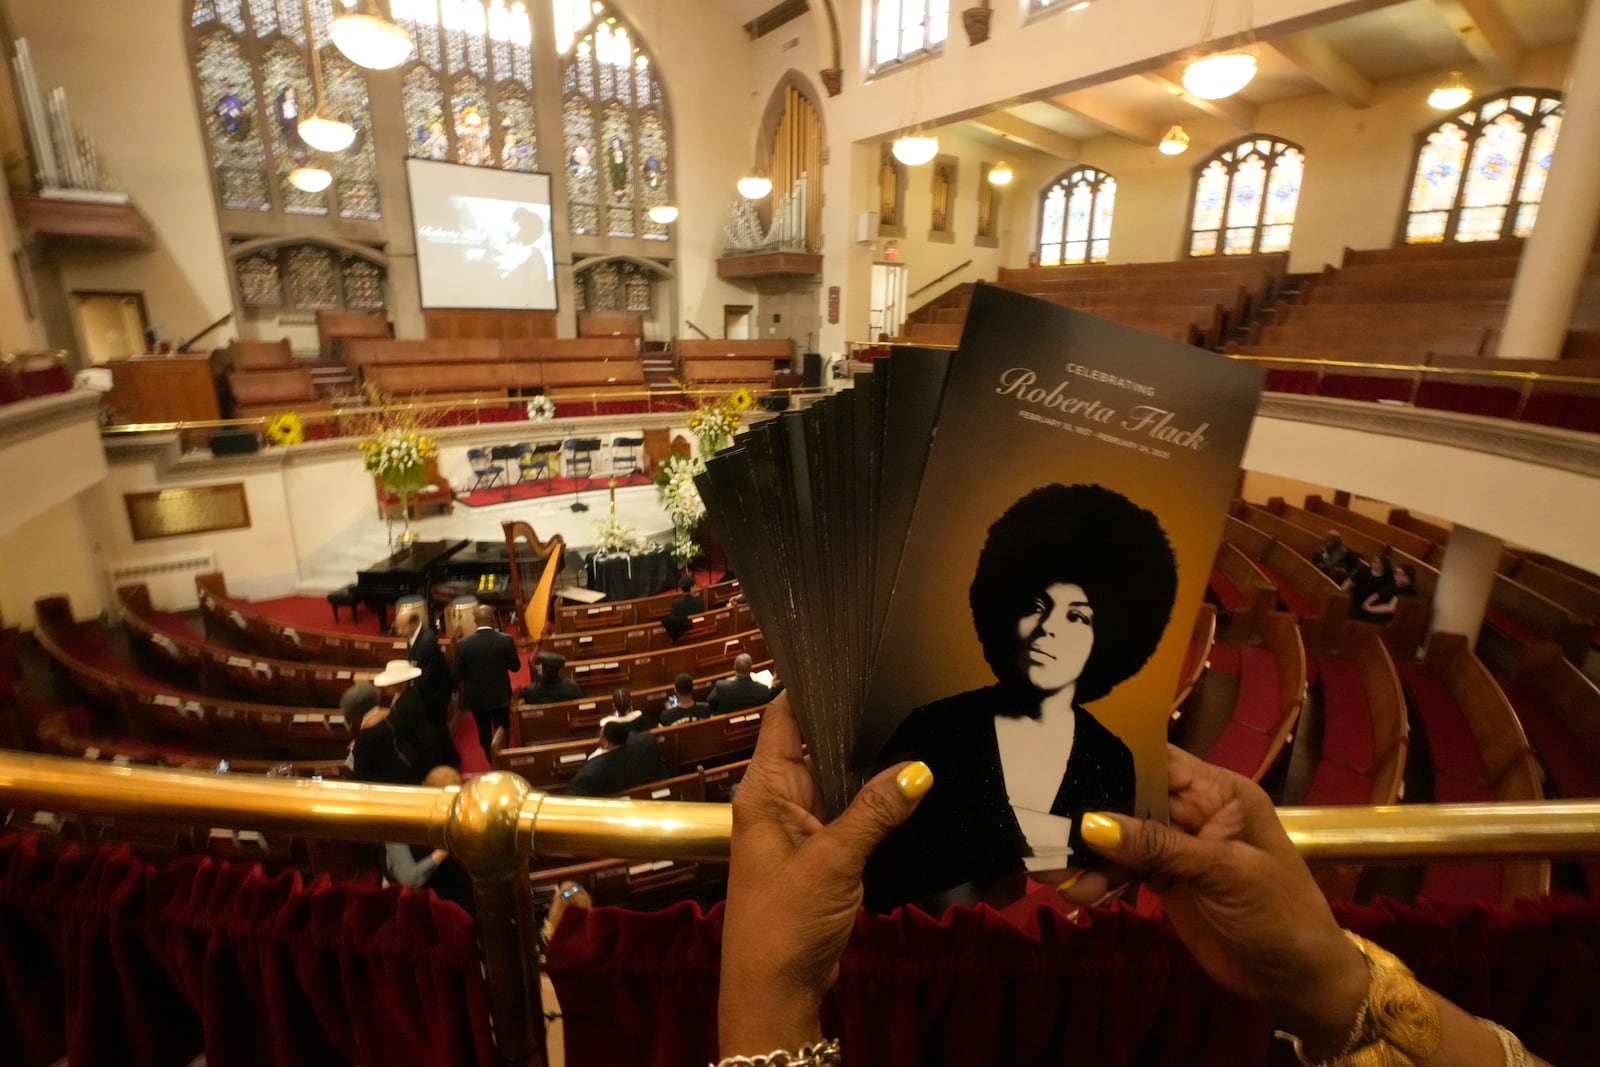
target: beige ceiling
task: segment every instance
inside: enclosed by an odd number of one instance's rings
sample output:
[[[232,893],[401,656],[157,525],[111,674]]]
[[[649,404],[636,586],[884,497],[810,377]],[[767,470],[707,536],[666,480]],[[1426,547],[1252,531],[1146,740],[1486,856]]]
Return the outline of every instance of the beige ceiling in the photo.
[[[1253,124],[1255,107],[1313,93],[1331,92],[1357,107],[1363,106],[1373,84],[1441,68],[1459,68],[1500,82],[1510,77],[1522,52],[1568,42],[1576,36],[1585,0],[1403,0],[1377,9],[1275,39],[1264,39],[1259,51],[1260,72],[1248,87],[1231,100],[1209,103],[1192,99],[1182,92],[1179,66],[1145,72],[1055,97],[1015,104],[958,124],[963,131],[982,140],[1004,141],[1067,159],[1076,156],[1076,142],[1103,136],[1120,136],[1151,144],[1167,126],[1207,113],[1244,129]]]

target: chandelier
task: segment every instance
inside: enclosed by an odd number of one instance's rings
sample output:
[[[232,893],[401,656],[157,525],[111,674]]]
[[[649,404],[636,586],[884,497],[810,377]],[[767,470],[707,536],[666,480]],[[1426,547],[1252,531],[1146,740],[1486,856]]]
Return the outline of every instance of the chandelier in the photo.
[[[665,226],[676,220],[679,215],[679,210],[676,206],[668,204],[658,204],[650,207],[647,212],[649,218],[657,224]]]
[[[1013,180],[1014,174],[1008,163],[1002,161],[989,170],[987,181],[996,186],[1002,186],[1007,185]]]
[[[297,129],[302,140],[313,149],[331,153],[342,151],[354,142],[356,135],[355,127],[350,123],[327,118],[323,113],[327,100],[319,52],[315,45],[314,35],[308,35],[308,49],[310,53],[316,103],[312,115],[299,121]],[[309,0],[301,0],[305,26],[314,25]]]
[[[939,144],[937,138],[924,135],[912,135],[897,139],[893,144],[892,151],[895,158],[907,166],[919,166],[930,162],[938,152]]]
[[[1472,99],[1472,88],[1460,71],[1451,71],[1446,82],[1434,88],[1430,94],[1427,101],[1430,106],[1442,110],[1454,110],[1463,106]]]
[[[1197,97],[1209,100],[1221,99],[1239,92],[1254,78],[1258,68],[1257,56],[1250,49],[1208,56],[1191,62],[1182,73],[1182,82],[1186,90]]]
[[[769,195],[772,189],[772,183],[770,179],[757,173],[738,179],[737,188],[741,196],[748,200],[759,200]]]
[[[1159,151],[1165,154],[1175,156],[1183,153],[1189,148],[1190,138],[1181,125],[1172,125],[1158,144]]]
[[[376,8],[373,0],[364,0],[360,10],[339,14],[332,19],[329,32],[333,42],[346,57],[361,67],[380,70],[391,69],[406,61],[412,53],[411,36],[406,30],[383,16]]]
[[[324,168],[309,165],[294,168],[288,175],[289,182],[297,188],[308,193],[318,193],[327,189],[332,183],[332,174]]]

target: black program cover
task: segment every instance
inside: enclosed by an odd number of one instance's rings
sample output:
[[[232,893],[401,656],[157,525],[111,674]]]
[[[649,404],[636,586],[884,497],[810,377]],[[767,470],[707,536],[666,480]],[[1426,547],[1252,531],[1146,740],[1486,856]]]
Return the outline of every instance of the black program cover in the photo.
[[[968,887],[1019,886],[1022,871],[1050,878],[1093,861],[1078,835],[1077,816],[1087,809],[1166,817],[1166,719],[1258,398],[1263,375],[1256,367],[993,286],[978,287],[951,370],[878,647],[854,754],[863,772],[907,758],[929,762],[936,782],[914,817],[876,852],[868,872],[869,902],[881,907]]]

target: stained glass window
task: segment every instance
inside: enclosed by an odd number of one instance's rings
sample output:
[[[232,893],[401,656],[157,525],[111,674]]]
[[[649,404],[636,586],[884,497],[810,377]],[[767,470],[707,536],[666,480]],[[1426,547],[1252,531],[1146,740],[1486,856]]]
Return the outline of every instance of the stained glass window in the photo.
[[[1474,103],[1423,132],[1407,205],[1404,239],[1407,243],[1496,240],[1530,233],[1535,220],[1562,122],[1562,96],[1554,90],[1522,88]]]
[[[1105,261],[1107,257],[1114,209],[1116,183],[1114,178],[1097,168],[1082,166],[1071,169],[1053,181],[1042,193],[1039,238],[1039,263],[1046,266]]]
[[[574,282],[575,303],[580,311],[600,313],[615,312],[650,314],[653,306],[654,283],[657,275],[644,266],[624,260],[606,259],[589,266],[575,265]]]
[[[1304,172],[1304,151],[1291,143],[1267,135],[1251,134],[1218,150],[1197,164],[1188,251],[1189,256],[1236,255],[1288,250]]]
[[[876,0],[874,7],[872,56],[869,73],[915,56],[938,51],[947,40],[949,21],[949,0]]]
[[[599,2],[580,4],[556,0],[556,42],[563,55],[563,120],[570,224],[573,234],[666,240],[667,228],[647,218],[649,207],[671,203],[670,141],[662,92],[648,55],[634,33]]]
[[[472,165],[529,171],[537,168],[530,19],[525,0],[391,0],[393,18],[411,33],[416,49],[409,66],[403,67],[403,95],[410,156],[446,160]]]
[[[337,215],[358,219],[379,219],[376,162],[366,76],[332,47],[326,30],[333,15],[333,0],[311,0],[312,39],[323,64],[327,99],[321,108],[328,117],[352,123],[357,132],[355,143],[341,153],[314,152],[299,136],[298,125],[318,104],[308,63],[306,28],[300,0],[205,0],[192,7],[196,69],[220,200],[224,209],[280,212],[293,215]],[[307,165],[329,170],[335,180],[325,192],[305,193],[288,180],[292,171]]]

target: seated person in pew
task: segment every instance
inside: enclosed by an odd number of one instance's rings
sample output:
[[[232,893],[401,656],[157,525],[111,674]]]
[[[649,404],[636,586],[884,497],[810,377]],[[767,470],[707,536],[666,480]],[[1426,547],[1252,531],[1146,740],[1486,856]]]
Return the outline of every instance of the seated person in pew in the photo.
[[[431,888],[441,899],[457,904],[470,914],[474,911],[470,877],[462,864],[451,857],[447,850],[415,846],[402,842],[387,842],[384,847],[384,872],[387,879],[411,889]],[[425,787],[442,789],[462,784],[459,772],[447,765],[441,765],[430,771],[422,783]]]
[[[1341,535],[1336,530],[1329,530],[1326,535],[1323,547],[1312,559],[1313,565],[1337,583],[1343,583],[1360,563],[1359,556],[1343,543]]]
[[[705,609],[703,598],[694,592],[695,584],[693,577],[685,574],[679,581],[680,595],[672,601],[668,614],[662,621],[662,626],[675,643],[693,626],[693,616],[703,613]]]
[[[734,676],[717,682],[708,697],[708,706],[712,714],[724,714],[738,711],[768,703],[774,695],[773,690],[752,678],[753,658],[747,653],[741,653],[734,660]]]
[[[632,706],[631,691],[626,688],[617,688],[612,695],[612,712],[600,720],[601,727],[610,722],[620,722],[630,730],[635,732],[653,730],[657,724],[653,716],[648,715]]]
[[[566,793],[577,796],[607,796],[641,785],[669,777],[670,773],[654,735],[647,730],[631,730],[628,723],[612,720],[603,722],[600,732],[600,753],[588,760],[568,784]]]
[[[707,705],[696,703],[693,691],[694,680],[691,674],[679,672],[674,681],[674,695],[668,700],[668,707],[660,717],[660,726],[668,726],[683,722],[694,721],[708,717],[711,713]]]
[[[1373,556],[1357,567],[1341,585],[1342,589],[1350,594],[1350,615],[1357,617],[1361,607],[1369,597],[1389,584],[1391,565],[1387,550]]]
[[[1417,591],[1412,578],[1410,568],[1402,564],[1396,564],[1393,569],[1391,580],[1378,590],[1369,595],[1358,607],[1353,605],[1351,616],[1362,621],[1381,623],[1389,621],[1395,614],[1400,598],[1416,595]]]
[[[523,688],[521,698],[525,704],[541,704],[578,699],[583,696],[582,690],[573,680],[561,677],[560,673],[566,662],[565,656],[554,652],[539,652],[535,658],[535,663],[529,665],[537,668],[538,681]]]

